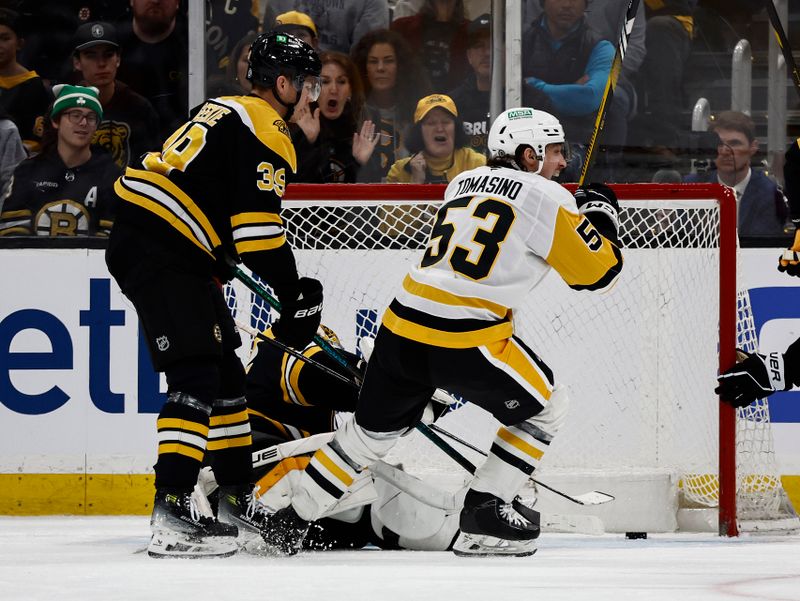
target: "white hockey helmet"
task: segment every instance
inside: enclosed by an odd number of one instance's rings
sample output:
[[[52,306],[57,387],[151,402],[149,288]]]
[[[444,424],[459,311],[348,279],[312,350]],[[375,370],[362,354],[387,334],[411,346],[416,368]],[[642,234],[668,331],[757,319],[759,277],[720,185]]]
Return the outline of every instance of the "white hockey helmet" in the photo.
[[[557,118],[544,111],[521,107],[507,110],[500,114],[491,125],[488,137],[488,148],[492,157],[514,156],[519,145],[530,145],[539,160],[539,171],[541,168],[546,146],[553,143],[565,143],[565,138],[563,128]]]

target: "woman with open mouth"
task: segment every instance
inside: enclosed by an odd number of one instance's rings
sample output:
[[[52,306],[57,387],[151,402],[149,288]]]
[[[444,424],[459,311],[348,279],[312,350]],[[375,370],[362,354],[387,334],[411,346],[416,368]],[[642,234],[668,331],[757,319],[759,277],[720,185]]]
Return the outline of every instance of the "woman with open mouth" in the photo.
[[[468,141],[457,119],[458,113],[455,103],[449,96],[442,94],[433,94],[423,98],[418,102],[414,117],[414,124],[408,133],[406,144],[412,156],[397,161],[391,168],[387,178],[387,182],[414,183],[448,183],[459,173],[485,164],[485,157],[467,147]]]
[[[298,161],[297,181],[308,183],[352,183],[356,181],[358,169],[369,161],[378,140],[372,120],[362,120],[364,107],[364,95],[361,80],[355,65],[347,55],[337,52],[322,52],[319,57],[322,63],[320,96],[317,103],[297,107],[290,127]]]

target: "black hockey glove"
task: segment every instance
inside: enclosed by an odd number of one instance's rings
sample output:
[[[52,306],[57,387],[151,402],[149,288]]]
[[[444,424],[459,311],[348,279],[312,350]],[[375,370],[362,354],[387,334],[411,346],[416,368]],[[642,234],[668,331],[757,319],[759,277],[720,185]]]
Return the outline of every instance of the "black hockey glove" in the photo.
[[[601,183],[592,183],[578,188],[575,193],[575,197],[579,213],[585,216],[602,235],[618,245],[619,214],[620,206],[615,194],[611,188]]]
[[[239,262],[238,256],[233,248],[227,249],[222,245],[214,249],[213,253],[215,260],[212,270],[212,276],[218,280],[221,284],[225,284],[233,279],[235,274],[234,270]]]
[[[715,391],[723,401],[737,408],[746,407],[757,399],[766,397],[776,391],[783,391],[791,387],[786,377],[784,366],[784,355],[778,352],[764,355],[737,350],[738,362],[731,368],[718,377],[718,385]]]
[[[296,349],[302,349],[311,342],[320,324],[323,305],[323,291],[322,284],[316,279],[303,277],[298,280],[298,292],[295,299],[281,299],[282,303],[281,315],[272,328],[275,338],[281,342]]]

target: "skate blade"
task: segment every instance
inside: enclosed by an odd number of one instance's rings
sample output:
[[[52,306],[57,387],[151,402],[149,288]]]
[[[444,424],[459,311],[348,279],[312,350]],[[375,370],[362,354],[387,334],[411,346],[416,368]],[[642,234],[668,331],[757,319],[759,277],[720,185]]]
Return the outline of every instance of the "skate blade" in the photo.
[[[535,554],[537,550],[534,540],[521,540],[517,541],[497,538],[492,536],[460,532],[452,550],[455,555],[461,557],[526,557]]]
[[[155,532],[152,537],[147,549],[148,555],[155,558],[186,558],[190,559],[201,558],[228,557],[236,554],[239,548],[234,537],[208,537],[204,539],[198,539],[175,533],[161,533]]]

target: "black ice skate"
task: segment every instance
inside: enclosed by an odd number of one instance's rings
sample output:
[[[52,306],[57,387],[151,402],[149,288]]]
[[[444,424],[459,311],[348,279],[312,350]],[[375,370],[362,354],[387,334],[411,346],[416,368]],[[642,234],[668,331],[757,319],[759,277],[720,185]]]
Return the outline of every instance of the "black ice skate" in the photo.
[[[256,491],[248,487],[223,487],[219,489],[218,506],[218,517],[221,522],[237,526],[239,533],[238,542],[243,549],[252,553],[268,553],[272,551],[265,545],[264,534],[269,531],[269,522],[271,515],[266,507],[259,502],[256,495]]]
[[[453,546],[453,552],[459,556],[529,556],[536,552],[535,540],[540,533],[538,512],[522,504],[517,497],[512,503],[506,503],[493,494],[469,490],[466,495],[460,517],[460,532]]]
[[[225,557],[235,554],[238,548],[236,542],[237,528],[217,521],[213,516],[207,515],[198,507],[191,493],[169,493],[157,490],[155,498],[151,522],[152,537],[148,549],[148,554],[152,557],[173,557],[188,558],[211,557]]]
[[[300,551],[304,539],[311,523],[299,517],[291,505],[269,515],[267,529],[262,534],[267,545],[272,553],[282,555],[293,555]]]

